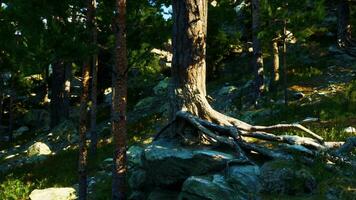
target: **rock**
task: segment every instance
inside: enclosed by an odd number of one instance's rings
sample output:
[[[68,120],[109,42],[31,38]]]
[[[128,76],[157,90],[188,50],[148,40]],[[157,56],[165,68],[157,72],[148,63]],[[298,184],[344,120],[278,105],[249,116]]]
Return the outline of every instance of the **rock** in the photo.
[[[139,189],[143,187],[146,181],[146,171],[145,171],[141,169],[136,169],[131,173],[128,181],[130,188],[135,189]]]
[[[41,142],[37,142],[35,143],[28,148],[27,151],[28,156],[32,157],[32,156],[49,155],[52,153],[52,152],[48,146],[47,144]]]
[[[301,121],[302,123],[317,122],[321,119],[313,117],[312,117],[308,117]]]
[[[148,200],[173,200],[178,198],[179,192],[167,190],[163,190],[159,188],[156,188],[150,193],[147,199]]]
[[[31,127],[33,126],[37,128],[41,128],[44,130],[49,130],[50,124],[50,115],[48,111],[40,109],[32,109],[26,113],[24,117],[24,124],[25,124]]]
[[[232,166],[227,170],[228,174],[226,179],[228,183],[232,186],[233,189],[238,190],[242,193],[245,193],[243,192],[250,194],[247,196],[251,196],[260,192],[261,188],[261,185],[259,177],[260,175],[260,170],[258,166],[254,165],[235,165],[237,166]]]
[[[76,192],[74,188],[68,188],[70,187],[66,188],[54,188],[40,189],[42,190],[37,189],[33,190],[29,196],[31,200],[73,200],[77,199]]]
[[[294,92],[292,95],[295,100],[297,100],[301,99],[305,97],[305,94],[301,92]]]
[[[170,78],[166,77],[166,78],[162,80],[153,88],[154,94],[159,95],[167,95],[168,93],[168,89],[170,82]]]
[[[132,146],[128,149],[127,154],[128,165],[133,166],[142,166],[142,160],[143,148],[138,146]]]
[[[182,187],[182,191],[179,196],[179,200],[183,200],[187,199],[192,200],[204,199],[213,200],[222,200],[220,199],[229,200],[235,200],[246,199],[239,195],[239,192],[230,187],[222,175],[217,174],[210,176],[193,176],[188,178],[184,183]]]
[[[21,126],[21,127],[17,129],[14,133],[14,137],[16,138],[21,136],[22,135],[26,132],[30,130],[29,129],[27,126]]]
[[[302,193],[309,193],[313,192],[316,188],[316,180],[306,167],[296,166],[297,164],[290,161],[276,160],[277,161],[266,162],[261,168],[261,177],[262,191],[266,193],[277,194],[285,194],[292,195]]]
[[[356,133],[356,128],[350,126],[350,127],[345,128],[343,131],[346,133]]]
[[[197,149],[191,148],[186,148],[164,141],[158,141],[144,149],[143,157],[143,165],[147,172],[148,179],[157,185],[169,185],[182,182],[190,176],[204,174],[211,171],[222,170],[226,166],[226,162],[234,158],[233,155],[199,147]]]
[[[130,200],[141,200],[146,199],[146,194],[140,191],[133,191],[128,198]]]
[[[224,86],[226,87],[222,87],[218,92],[219,97],[220,96],[224,95],[228,95],[232,94],[238,90],[238,88],[234,86]]]
[[[77,130],[77,125],[74,124],[74,122],[67,120],[65,120],[54,128],[52,131],[55,138],[58,138],[55,140],[61,140],[62,142],[66,139],[70,144],[76,144],[79,140],[79,136]]]

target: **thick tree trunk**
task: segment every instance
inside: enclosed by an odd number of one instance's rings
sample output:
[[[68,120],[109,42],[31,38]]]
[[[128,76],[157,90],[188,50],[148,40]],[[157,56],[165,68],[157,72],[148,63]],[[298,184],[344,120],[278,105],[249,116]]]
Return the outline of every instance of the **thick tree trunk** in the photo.
[[[253,66],[255,74],[255,100],[259,100],[258,99],[261,95],[261,94],[264,90],[265,86],[264,85],[263,62],[263,57],[259,38],[258,37],[260,25],[259,19],[260,11],[260,4],[259,0],[252,0],[252,5],[251,3],[252,11],[252,30],[253,50]]]
[[[337,9],[337,15],[338,19],[337,28],[337,41],[338,45],[340,48],[344,48],[348,47],[349,43],[349,41],[351,38],[351,30],[350,17],[350,13],[349,2],[346,0],[339,0],[338,6]]]
[[[287,64],[287,30],[287,22],[288,21],[284,20],[283,38],[283,79],[284,95],[285,105],[288,106],[288,84],[287,77],[288,73]]]
[[[87,198],[87,159],[88,157],[86,141],[87,127],[87,105],[89,89],[89,78],[90,70],[89,63],[88,65],[87,63],[83,65],[82,80],[82,92],[80,104],[80,116],[79,139],[79,161],[78,165],[79,183],[79,200],[86,200]]]
[[[201,103],[208,104],[205,98],[206,94],[206,88],[205,84],[206,78],[206,64],[205,60],[206,54],[206,43],[207,21],[207,1],[183,0],[173,0],[173,18],[174,22],[173,29],[173,49],[172,72],[172,94],[171,107],[172,119],[174,119],[177,111],[181,110],[185,110],[197,116],[204,117],[203,109]]]
[[[64,62],[62,61],[58,61],[53,64],[53,71],[51,85],[51,106],[50,104],[51,112],[51,126],[52,128],[59,124],[61,121],[68,118],[68,115],[66,115],[64,101],[64,91],[65,73],[65,69]]]
[[[96,155],[97,145],[97,125],[96,121],[97,109],[97,83],[98,63],[98,56],[96,52],[95,52],[92,58],[92,78],[91,83],[92,87],[91,92],[91,99],[92,103],[91,108],[91,121],[90,119],[91,125],[90,131],[91,133],[91,151],[93,155]],[[96,0],[92,0],[91,6],[92,14],[92,19],[90,22],[92,25],[92,32],[91,30],[92,36],[92,40],[93,46],[97,47],[97,29],[95,17],[96,9]]]
[[[126,126],[127,120],[126,114],[127,98],[127,73],[128,67],[127,67],[126,32],[126,0],[116,0],[116,17],[115,24],[117,25],[116,32],[116,59],[114,72],[115,74],[115,84],[113,94],[112,132],[114,140],[114,167],[113,171],[112,194],[112,200],[122,200],[127,198],[126,181],[126,174],[127,170],[126,161],[126,151],[127,147],[126,140],[126,134],[127,130]]]

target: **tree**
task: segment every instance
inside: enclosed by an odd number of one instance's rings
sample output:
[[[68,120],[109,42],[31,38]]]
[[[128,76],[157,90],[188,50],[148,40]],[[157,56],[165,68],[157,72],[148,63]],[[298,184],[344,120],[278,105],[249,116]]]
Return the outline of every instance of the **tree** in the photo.
[[[78,167],[79,181],[79,200],[87,200],[87,164],[88,154],[87,150],[86,137],[88,129],[87,124],[87,107],[89,92],[90,67],[90,59],[88,58],[84,63],[82,70],[82,94],[80,100],[80,107],[79,142],[79,163]],[[88,31],[91,31],[90,26],[93,19],[94,8],[93,3],[95,3],[95,0],[87,0],[87,23]],[[87,41],[90,41],[89,37]]]
[[[112,132],[114,140],[114,167],[113,171],[112,194],[112,200],[121,200],[126,199],[126,174],[127,170],[126,161],[126,134],[127,130],[126,125],[127,121],[126,117],[127,95],[127,75],[128,69],[127,65],[126,34],[126,0],[116,0],[115,19],[116,30],[115,31],[116,44],[115,51],[115,66],[113,70],[114,74],[114,84],[112,108]]]
[[[184,129],[188,126],[195,128],[199,134],[219,144],[226,145],[235,149],[237,154],[244,158],[246,158],[242,149],[255,151],[269,157],[278,157],[279,155],[262,146],[250,144],[242,139],[241,136],[253,137],[265,140],[270,140],[294,144],[298,142],[304,143],[303,139],[295,138],[291,139],[281,136],[276,136],[267,132],[278,130],[293,129],[297,129],[306,132],[316,139],[317,146],[322,143],[323,139],[308,129],[298,124],[280,124],[269,126],[254,126],[237,119],[222,114],[212,108],[206,98],[205,71],[206,42],[207,14],[207,1],[183,0],[173,0],[172,6],[173,8],[173,56],[172,65],[171,98],[171,123],[167,124],[157,135],[155,139],[164,133],[171,137],[184,134]]]
[[[96,122],[97,106],[97,84],[98,62],[98,57],[97,52],[94,52],[94,54],[92,57],[91,67],[92,71],[91,87],[91,116],[90,121],[91,125],[90,129],[91,137],[91,150],[94,155],[96,154],[97,144],[97,126]],[[96,49],[97,41],[97,25],[95,15],[96,17],[96,0],[93,0],[91,4],[88,6],[90,6],[90,10],[92,13],[91,21],[89,21],[91,32],[92,44]]]
[[[253,100],[257,101],[264,89],[264,83],[263,62],[263,56],[259,38],[258,37],[260,26],[259,18],[260,12],[260,1],[258,0],[252,0],[251,9],[252,7],[252,28],[253,48],[253,66],[255,74],[255,99]]]
[[[356,56],[356,41],[352,37],[352,29],[350,21],[350,2],[347,0],[339,0],[337,7],[337,44],[340,48],[344,49],[346,53],[350,54],[352,56]]]

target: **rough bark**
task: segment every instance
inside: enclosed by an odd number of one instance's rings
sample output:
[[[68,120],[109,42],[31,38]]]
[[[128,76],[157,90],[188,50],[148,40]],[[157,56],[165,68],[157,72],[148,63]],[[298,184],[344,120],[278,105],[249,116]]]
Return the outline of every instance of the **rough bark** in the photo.
[[[287,76],[287,71],[288,73],[287,64],[287,57],[286,59],[287,53],[287,20],[284,20],[283,37],[283,78],[284,96],[285,104],[287,107],[288,103],[288,94],[287,89],[288,91]]]
[[[280,68],[279,63],[279,54],[278,41],[274,40],[272,41],[273,53],[273,70],[274,74],[273,78],[274,82],[278,82],[280,78],[279,69]]]
[[[53,71],[51,83],[51,99],[50,107],[51,119],[51,126],[52,128],[59,124],[61,121],[68,118],[68,116],[65,111],[64,94],[65,73],[65,69],[64,62],[62,61],[58,61],[54,63],[52,67]]]
[[[79,139],[79,163],[78,167],[79,181],[79,200],[86,200],[87,198],[87,160],[88,156],[86,140],[87,128],[87,105],[89,89],[89,78],[90,70],[89,63],[88,65],[87,63],[83,65],[82,74],[82,93],[80,103],[80,116]]]
[[[175,113],[180,110],[186,110],[193,114],[204,118],[209,117],[204,108],[208,103],[205,97],[206,95],[206,88],[205,84],[206,78],[206,61],[205,63],[206,51],[207,13],[207,1],[183,0],[173,0],[173,18],[174,22],[173,29],[173,41],[172,80],[171,111],[172,115],[171,118],[175,119]]]
[[[126,163],[126,148],[127,150],[126,137],[127,130],[126,126],[127,120],[126,114],[127,98],[127,73],[128,67],[127,67],[126,32],[126,0],[116,0],[116,9],[115,24],[117,25],[116,30],[116,46],[115,50],[116,58],[114,73],[115,77],[115,82],[113,94],[113,102],[112,127],[112,132],[114,140],[114,167],[113,171],[112,194],[112,200],[122,200],[127,198],[126,179],[127,168]]]
[[[253,0],[251,1],[252,13],[252,26],[253,58],[253,65],[255,76],[255,100],[258,100],[264,90],[265,86],[264,85],[263,62],[263,58],[262,51],[259,38],[258,37],[260,26],[259,16],[260,14],[260,0]]]
[[[91,137],[91,151],[93,155],[96,155],[97,145],[97,125],[96,121],[97,109],[97,84],[98,62],[98,56],[96,51],[92,57],[92,65],[91,94],[91,114],[90,121],[91,125],[90,129]],[[92,24],[91,25],[92,43],[95,48],[97,45],[97,29],[95,16],[96,14],[96,0],[91,0],[90,9],[91,14],[92,12],[92,19],[88,22]]]
[[[181,136],[186,139],[184,130],[187,125],[197,130],[197,134],[208,141],[233,148],[240,157],[239,159],[248,159],[243,152],[253,151],[270,158],[280,158],[289,159],[293,158],[291,151],[305,154],[306,160],[323,152],[328,150],[330,145],[324,144],[324,139],[310,130],[299,124],[280,124],[269,126],[254,126],[234,118],[227,116],[212,109],[206,98],[205,79],[205,50],[206,28],[207,1],[183,0],[173,0],[173,60],[172,64],[171,101],[171,122],[167,125],[156,135],[155,140],[163,136],[168,137]],[[290,129],[298,130],[309,134],[312,138],[293,136],[279,136],[269,133],[275,131],[287,131]],[[261,140],[267,141],[267,145],[248,143],[244,138],[251,137]],[[356,146],[353,139],[344,149],[346,153],[350,148]],[[271,149],[270,145],[275,143],[280,144],[278,150]],[[167,131],[169,127],[171,131]]]

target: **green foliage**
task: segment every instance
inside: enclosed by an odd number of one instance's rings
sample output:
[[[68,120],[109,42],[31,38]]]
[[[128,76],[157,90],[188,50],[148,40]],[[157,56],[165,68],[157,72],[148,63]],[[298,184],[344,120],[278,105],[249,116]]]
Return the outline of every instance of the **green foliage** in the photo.
[[[30,182],[24,182],[24,181],[20,179],[16,179],[10,176],[4,181],[5,182],[0,183],[0,199],[7,200],[27,200],[28,198],[28,196],[33,188],[34,184]]]

